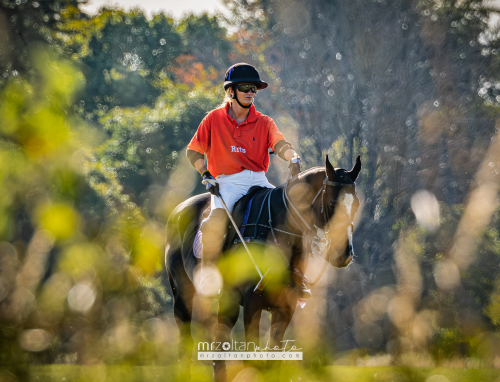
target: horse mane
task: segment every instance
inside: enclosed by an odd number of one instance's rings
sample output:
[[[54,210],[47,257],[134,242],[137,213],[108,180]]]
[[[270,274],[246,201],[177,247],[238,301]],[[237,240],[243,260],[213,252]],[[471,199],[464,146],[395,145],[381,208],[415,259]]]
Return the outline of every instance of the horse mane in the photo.
[[[299,179],[301,179],[308,176],[315,175],[319,173],[324,173],[325,171],[325,167],[316,166],[306,170],[307,171],[302,172],[298,174]],[[340,170],[340,171],[344,171],[346,172],[348,171],[342,168],[335,167],[334,169],[336,172]]]
[[[310,177],[311,175],[315,175],[319,173],[324,173],[325,171],[325,167],[321,167],[317,166],[309,169],[303,172],[299,173],[298,178],[301,179]]]

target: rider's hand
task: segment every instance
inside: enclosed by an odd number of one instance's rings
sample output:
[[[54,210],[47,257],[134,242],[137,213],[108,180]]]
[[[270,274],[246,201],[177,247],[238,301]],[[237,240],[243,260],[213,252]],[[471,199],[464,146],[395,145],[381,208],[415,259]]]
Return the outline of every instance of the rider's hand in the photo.
[[[218,196],[219,194],[219,184],[217,180],[212,176],[208,170],[206,170],[202,175],[203,179],[201,183],[205,185],[207,190],[213,195]]]
[[[291,171],[291,176],[294,177],[300,173],[302,165],[301,166],[301,161],[300,156],[296,155],[290,160],[289,168],[291,168],[292,172]]]

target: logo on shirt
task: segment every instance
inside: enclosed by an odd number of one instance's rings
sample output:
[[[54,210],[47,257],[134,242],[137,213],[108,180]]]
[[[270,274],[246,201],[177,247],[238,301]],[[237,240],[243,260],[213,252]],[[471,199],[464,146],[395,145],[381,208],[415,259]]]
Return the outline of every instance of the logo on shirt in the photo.
[[[238,146],[231,146],[231,152],[237,152],[246,153],[246,150],[245,149]]]

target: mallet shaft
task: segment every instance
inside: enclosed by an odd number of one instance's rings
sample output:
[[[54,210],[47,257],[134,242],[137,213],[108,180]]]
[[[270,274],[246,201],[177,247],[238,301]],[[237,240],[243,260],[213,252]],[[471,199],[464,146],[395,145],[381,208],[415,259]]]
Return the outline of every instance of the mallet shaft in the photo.
[[[245,242],[238,228],[237,224],[236,224],[223,199],[219,194],[218,196],[226,212],[236,231],[244,247],[247,252],[257,271],[262,280],[263,276],[263,275],[259,268],[250,252],[250,251]]]

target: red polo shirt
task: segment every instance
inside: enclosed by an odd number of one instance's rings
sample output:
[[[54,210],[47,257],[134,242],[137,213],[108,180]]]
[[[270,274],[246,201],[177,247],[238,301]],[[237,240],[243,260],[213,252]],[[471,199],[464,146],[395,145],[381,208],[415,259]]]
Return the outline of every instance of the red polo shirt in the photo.
[[[271,118],[256,111],[253,104],[250,108],[247,119],[239,125],[228,113],[229,103],[226,106],[212,111],[203,119],[187,148],[196,152],[207,155],[208,169],[214,177],[223,174],[228,175],[241,172],[246,169],[257,172],[262,171],[267,172],[269,164],[268,148],[274,149],[275,144],[279,141],[285,139]]]

